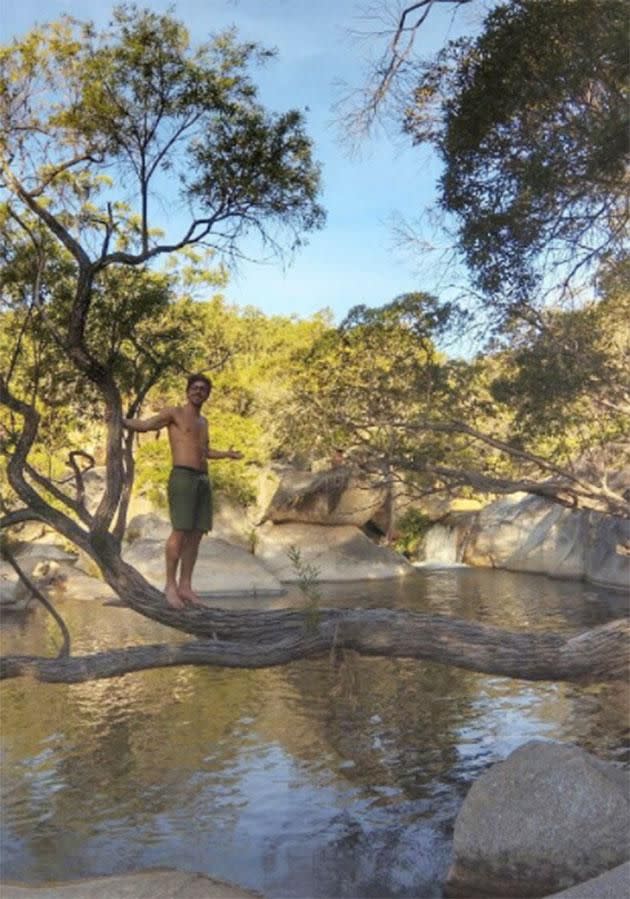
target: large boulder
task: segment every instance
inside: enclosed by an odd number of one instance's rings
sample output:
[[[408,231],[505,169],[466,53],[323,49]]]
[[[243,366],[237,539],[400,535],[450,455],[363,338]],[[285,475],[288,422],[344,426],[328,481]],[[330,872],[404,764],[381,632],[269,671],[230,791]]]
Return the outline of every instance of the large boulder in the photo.
[[[213,537],[207,537],[202,540],[193,576],[193,587],[200,595],[237,596],[275,596],[285,594],[285,589],[272,573],[257,560],[255,556],[239,547]],[[152,584],[161,590],[165,587],[164,540],[138,539],[126,547],[123,553],[123,559],[135,567]]]
[[[617,589],[630,589],[630,521],[592,511],[574,511],[540,497],[516,494],[493,502],[458,526],[458,540],[462,547],[461,561],[474,566],[501,568],[514,571],[540,573],[558,577],[582,579]]]
[[[139,540],[157,540],[165,541],[170,536],[172,529],[170,524],[165,515],[154,512],[133,516],[128,522],[125,534],[125,539],[130,545]]]
[[[297,581],[301,578],[287,555],[293,546],[299,550],[302,561],[316,568],[319,581],[347,581],[394,578],[411,573],[415,570],[405,558],[387,547],[377,545],[368,539],[359,528],[352,526],[334,527],[314,524],[292,523],[275,525],[268,522],[257,530],[256,554],[279,579],[286,582]]]
[[[302,471],[286,470],[263,518],[275,523],[296,522],[336,526],[345,525],[363,526],[375,516],[386,501],[386,491],[384,487],[373,484],[370,480],[355,473],[350,467],[342,466],[315,473]]]
[[[591,512],[588,517],[590,532],[590,538],[585,547],[585,578],[593,583],[611,587],[624,587],[630,590],[630,520]]]
[[[628,772],[601,760],[575,746],[532,740],[515,751],[503,762],[494,765],[473,784],[458,815],[455,826],[453,852],[454,861],[447,878],[446,895],[453,897],[482,897],[542,896],[594,877],[630,859],[630,780]]]
[[[583,515],[571,511],[562,506],[538,497],[515,494],[492,503],[478,513],[464,549],[463,562],[473,565],[539,573],[550,573],[558,577],[582,578],[585,572],[584,559],[584,547],[589,538],[588,522]]]
[[[94,513],[105,490],[106,471],[104,466],[97,466],[84,473],[83,480],[85,491],[85,503],[89,513]],[[148,514],[154,511],[154,506],[148,498],[140,493],[134,492],[129,503],[128,520],[138,515]],[[166,483],[163,491],[166,495]]]

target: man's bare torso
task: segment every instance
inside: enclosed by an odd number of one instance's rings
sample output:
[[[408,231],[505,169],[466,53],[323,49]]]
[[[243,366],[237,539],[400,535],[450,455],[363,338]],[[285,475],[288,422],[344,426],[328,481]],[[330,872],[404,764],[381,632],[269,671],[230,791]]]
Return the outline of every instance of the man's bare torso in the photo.
[[[172,457],[173,465],[184,466],[196,469],[203,472],[207,471],[208,445],[208,424],[204,416],[197,414],[187,406],[180,406],[172,409],[172,419],[168,426],[168,431]]]

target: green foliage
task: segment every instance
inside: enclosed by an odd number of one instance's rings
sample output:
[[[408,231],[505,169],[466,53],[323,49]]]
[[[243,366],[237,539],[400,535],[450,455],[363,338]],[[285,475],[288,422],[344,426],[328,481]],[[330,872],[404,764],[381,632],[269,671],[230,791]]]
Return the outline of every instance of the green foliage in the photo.
[[[280,251],[280,238],[297,247],[306,232],[321,226],[325,215],[318,201],[320,175],[299,111],[268,112],[259,101],[250,69],[273,55],[253,42],[240,42],[235,31],[224,32],[195,47],[186,28],[173,16],[126,5],[115,7],[110,24],[101,30],[66,16],[0,48],[0,160],[3,172],[0,214],[2,269],[1,317],[6,330],[0,344],[2,391],[12,404],[29,401],[41,416],[29,463],[47,461],[50,474],[71,448],[87,449],[86,436],[107,447],[109,518],[114,512],[124,473],[120,441],[120,413],[134,416],[145,403],[175,391],[180,403],[182,374],[195,370],[235,373],[234,357],[243,352],[245,329],[240,316],[207,299],[208,290],[226,284],[226,271],[207,252],[234,253],[245,235],[255,231],[269,250]],[[273,438],[257,415],[264,402],[264,377],[251,388],[244,382],[220,393],[216,438],[244,444],[249,462],[265,457]],[[161,444],[139,454],[139,485],[156,495],[164,476],[165,454]],[[218,466],[216,483],[243,500],[252,498],[252,477],[246,465]],[[190,213],[179,234],[163,233],[155,221],[156,199]],[[3,412],[3,452],[14,450],[23,423],[16,414]],[[166,224],[174,232],[179,217]],[[218,318],[223,328],[212,331]]]
[[[150,439],[142,440],[136,451],[136,472],[134,489],[141,495],[145,496],[157,509],[167,510],[167,494],[166,487],[172,464],[170,450],[167,440],[162,437],[156,439],[152,435]]]
[[[399,552],[408,557],[413,557],[416,553],[430,527],[433,525],[433,521],[424,513],[418,509],[411,507],[400,517],[396,527],[397,536],[393,547]]]
[[[293,544],[287,551],[287,556],[298,578],[297,584],[308,599],[307,608],[306,623],[308,632],[316,631],[320,620],[319,610],[322,597],[319,585],[319,569],[313,564],[304,561],[300,549]]]
[[[317,202],[320,178],[300,112],[270,113],[257,101],[257,90],[248,70],[273,55],[253,42],[239,42],[235,31],[227,31],[194,48],[187,29],[174,16],[126,5],[115,7],[110,25],[102,31],[66,16],[35,29],[24,38],[0,50],[0,117],[6,153],[16,178],[44,184],[47,205],[79,237],[85,251],[105,250],[114,235],[118,252],[149,254],[159,235],[150,221],[152,191],[170,192],[172,200],[185,201],[192,213],[191,228],[175,246],[199,242],[218,225],[212,245],[229,250],[251,229],[275,246],[274,232],[289,231],[295,244],[307,230],[321,226],[324,214]],[[113,190],[119,178],[136,207],[130,212]]]
[[[504,355],[503,368],[490,386],[494,398],[513,411],[513,432],[524,446],[542,444],[558,458],[570,458],[590,446],[620,439],[627,433],[630,423],[630,291],[619,282],[628,265],[615,266],[602,281],[603,297],[574,310],[551,309],[542,315],[537,328],[522,329],[513,351]]]
[[[367,463],[387,459],[410,459],[419,466],[421,455],[439,458],[444,439],[428,432],[421,436],[405,434],[405,425],[415,419],[438,415],[452,400],[450,364],[435,347],[435,340],[449,328],[458,326],[459,310],[447,304],[441,305],[430,295],[415,293],[404,295],[379,308],[355,307],[338,328],[325,331],[307,355],[295,360],[294,399],[284,412],[284,431],[290,434],[294,450],[327,455],[338,445],[351,448],[354,460]]]
[[[556,282],[596,264],[623,245],[627,211],[625,178],[628,149],[628,78],[627,5],[621,0],[514,0],[500,4],[488,14],[479,38],[450,42],[434,62],[425,66],[404,126],[417,142],[433,141],[444,159],[445,171],[441,181],[441,205],[458,220],[458,243],[481,290],[494,301],[513,304],[531,303],[544,276]]]

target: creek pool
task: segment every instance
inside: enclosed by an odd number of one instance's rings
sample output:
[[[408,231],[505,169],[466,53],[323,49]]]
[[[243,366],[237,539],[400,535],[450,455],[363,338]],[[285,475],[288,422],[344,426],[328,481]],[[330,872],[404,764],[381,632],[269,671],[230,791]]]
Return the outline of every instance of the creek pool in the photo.
[[[490,765],[533,737],[571,742],[618,764],[630,766],[628,694],[625,685],[582,686],[503,679],[423,662],[370,659],[347,654],[334,665],[328,659],[300,661],[281,668],[257,671],[182,668],[149,671],[78,685],[42,685],[21,678],[0,687],[0,747],[2,755],[0,841],[3,879],[32,882],[71,879],[164,866],[198,872],[261,891],[269,899],[367,899],[440,897],[450,857],[453,822],[471,782]],[[322,585],[323,605],[405,608],[463,617],[511,628],[574,632],[630,613],[628,596],[588,585],[525,574],[457,568],[420,570],[402,581]],[[124,609],[65,599],[58,604],[73,635],[73,652],[90,652],[116,646],[189,638]],[[1,634],[3,652],[55,652],[57,625],[40,609],[25,616],[5,615]],[[257,607],[276,608],[303,602],[293,588],[285,598],[257,602]],[[253,603],[226,599],[224,606],[244,607]]]

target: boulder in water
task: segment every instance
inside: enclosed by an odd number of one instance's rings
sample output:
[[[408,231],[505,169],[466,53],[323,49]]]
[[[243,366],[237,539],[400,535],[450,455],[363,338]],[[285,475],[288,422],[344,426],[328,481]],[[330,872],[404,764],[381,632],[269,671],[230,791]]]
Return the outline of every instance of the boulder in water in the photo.
[[[630,779],[627,771],[605,762],[575,746],[532,740],[515,751],[503,762],[495,764],[473,784],[458,815],[455,826],[453,851],[454,859],[447,881],[447,895],[453,897],[502,897],[542,896],[596,876],[630,859]]]
[[[413,572],[413,566],[402,556],[387,547],[377,545],[368,539],[359,528],[352,526],[332,526],[298,523],[291,523],[275,525],[268,522],[258,530],[256,554],[281,581],[299,581],[299,575],[288,556],[291,546],[299,550],[302,561],[316,568],[318,581],[348,581],[396,578]]]

